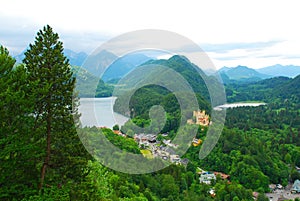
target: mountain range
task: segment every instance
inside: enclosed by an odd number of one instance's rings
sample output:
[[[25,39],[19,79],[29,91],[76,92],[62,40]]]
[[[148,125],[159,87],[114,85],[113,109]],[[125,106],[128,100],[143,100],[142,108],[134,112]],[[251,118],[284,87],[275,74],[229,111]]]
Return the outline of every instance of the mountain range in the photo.
[[[142,64],[151,59],[155,59],[156,58],[146,56],[146,55],[138,53],[131,53],[119,58],[112,53],[104,50],[96,54],[87,55],[86,53],[82,52],[77,53],[69,49],[65,49],[64,52],[65,56],[69,59],[70,64],[73,66],[78,66],[78,67],[82,66],[91,74],[97,77],[101,76],[101,79],[107,82],[114,79],[119,79],[132,70],[138,66]],[[17,63],[21,63],[25,56],[24,54],[26,50],[25,49],[22,53],[14,57]],[[112,64],[108,63],[111,61],[115,61]],[[105,70],[104,68],[109,65],[109,67]]]
[[[245,83],[258,81],[270,78],[281,76],[293,78],[300,74],[300,66],[290,65],[284,65],[276,64],[276,65],[255,69],[246,66],[228,67],[224,67],[218,70],[222,78],[224,83],[233,82],[245,82]],[[101,59],[104,60],[107,58],[115,61],[106,70],[102,75],[102,79],[106,82],[115,79],[119,79],[129,72],[137,67],[142,64],[150,60],[154,60],[157,58],[150,57],[140,53],[132,53],[118,59],[115,55],[107,51],[103,51],[94,56],[97,60]],[[89,55],[83,52],[77,53],[71,50],[65,49],[65,54],[70,61],[70,65],[81,66]],[[92,74],[98,77],[100,76],[99,70],[92,65],[85,65],[86,69]],[[94,57],[90,55],[89,60],[93,60],[92,57]],[[105,66],[108,63],[104,62]]]
[[[132,54],[129,54],[116,60],[109,66],[102,76],[102,80],[106,81],[105,82],[109,81],[113,79],[119,79],[121,78],[135,68],[140,65],[152,59],[154,59],[143,54],[135,53]]]
[[[288,65],[282,66],[284,65],[277,64],[275,65],[258,69],[257,68],[257,72],[273,76],[274,77],[281,76],[293,78],[300,74],[300,66]]]
[[[224,83],[244,82],[245,83],[254,82],[270,78],[282,76],[285,77],[293,78],[300,74],[300,66],[296,66],[292,65],[285,66],[277,64],[277,65],[262,68],[258,69],[253,69],[245,66],[229,67],[224,67],[218,70],[218,72],[220,75]]]
[[[78,53],[69,49],[64,49],[64,53],[67,58],[68,58],[71,65],[76,66],[80,66],[84,63],[85,59],[89,56],[84,52],[80,52]],[[15,60],[16,58],[16,63],[22,63],[22,61],[25,57],[24,53],[27,51],[25,49],[23,52],[18,55],[14,56]]]
[[[127,54],[126,56],[119,58],[111,52],[106,51],[102,51],[95,55],[88,55],[82,51],[78,53],[69,49],[65,49],[64,53],[72,66],[83,66],[88,72],[97,77],[101,76],[102,80],[108,82],[111,80],[118,79],[122,78],[126,74],[140,65],[150,60],[155,60],[156,58],[151,57],[144,55],[146,54],[138,53]],[[231,83],[240,82],[245,83],[254,82],[274,77],[282,76],[286,77],[293,78],[300,74],[300,66],[290,65],[284,65],[276,64],[276,65],[265,67],[258,69],[253,69],[246,66],[228,67],[223,67],[217,71],[220,75],[224,83]],[[25,56],[24,57],[24,51],[15,57],[17,63],[21,63]],[[104,67],[108,66],[109,64],[109,68],[104,71]],[[107,62],[115,61],[111,64]]]

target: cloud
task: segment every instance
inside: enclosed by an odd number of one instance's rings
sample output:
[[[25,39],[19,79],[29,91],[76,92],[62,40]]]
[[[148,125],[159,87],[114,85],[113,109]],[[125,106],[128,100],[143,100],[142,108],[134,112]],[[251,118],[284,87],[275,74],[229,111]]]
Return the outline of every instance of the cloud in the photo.
[[[255,51],[263,49],[269,47],[271,47],[284,41],[280,40],[271,40],[273,41],[261,42],[240,42],[230,43],[212,44],[206,43],[200,44],[200,46],[204,51],[209,52],[222,53],[226,53],[230,51],[240,49],[250,51]]]
[[[11,17],[7,18],[6,16],[0,15],[0,28],[1,26],[0,33],[0,44],[8,48],[11,54],[17,54],[21,52],[28,46],[29,42],[33,41],[34,39],[34,33],[38,30],[36,25],[33,25],[31,21],[21,18],[15,17]]]
[[[285,55],[281,57],[284,59],[295,59],[299,60],[300,59],[300,55]]]
[[[266,55],[256,56],[259,58],[277,58],[282,57],[282,54],[270,54]]]
[[[112,37],[107,34],[93,32],[79,32],[81,31],[73,32],[67,32],[63,30],[53,30],[59,34],[60,38],[63,42],[66,49],[70,49],[77,52],[85,52],[89,54],[90,53],[102,44],[108,40]]]
[[[46,24],[41,25],[33,22],[27,19],[16,17],[9,17],[8,20],[6,16],[0,15],[0,44],[4,46],[9,50],[12,55],[17,55],[24,51],[27,48],[29,44],[34,42],[36,34],[39,30],[43,28]],[[100,45],[112,37],[107,34],[99,33],[95,32],[75,31],[70,31],[55,27],[50,24],[55,32],[59,34],[60,39],[64,44],[64,48],[79,52],[84,52],[89,53]]]

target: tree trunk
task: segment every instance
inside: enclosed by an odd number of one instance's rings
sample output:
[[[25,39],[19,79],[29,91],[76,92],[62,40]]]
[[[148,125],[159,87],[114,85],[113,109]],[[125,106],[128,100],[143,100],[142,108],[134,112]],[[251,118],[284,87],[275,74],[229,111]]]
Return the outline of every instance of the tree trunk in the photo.
[[[45,160],[41,169],[41,175],[40,179],[39,190],[41,190],[43,186],[47,167],[49,165],[51,150],[51,128],[52,118],[50,113],[49,111],[48,116],[46,121],[47,123],[47,135],[46,144],[47,142],[46,155]]]

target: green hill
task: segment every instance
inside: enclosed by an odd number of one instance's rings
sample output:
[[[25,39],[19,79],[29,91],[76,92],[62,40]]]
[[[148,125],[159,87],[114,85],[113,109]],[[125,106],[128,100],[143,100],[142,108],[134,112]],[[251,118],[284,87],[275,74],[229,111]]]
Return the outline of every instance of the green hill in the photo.
[[[276,101],[282,102],[289,99],[296,103],[299,103],[300,97],[300,76],[298,76],[293,79],[285,77],[277,77],[264,80],[256,82],[245,84],[227,84],[226,87],[227,98],[228,102],[249,101],[263,101],[268,103]]]
[[[86,70],[86,69],[75,66],[72,66],[72,70],[74,73],[75,78],[76,76],[76,90],[78,93],[79,97],[108,97],[112,96],[114,86],[115,85],[111,84],[104,83],[104,81],[93,75]]]
[[[182,118],[186,119],[191,118],[193,110],[200,108],[210,112],[211,108],[209,101],[209,94],[203,78],[210,79],[198,67],[193,64],[185,57],[176,55],[167,60],[151,60],[138,67],[132,75],[128,75],[127,79],[121,80],[122,86],[125,86],[124,89],[120,88],[117,92],[118,99],[116,101],[114,107],[114,111],[118,112],[136,119],[136,124],[143,127],[150,123],[148,120],[150,108],[155,105],[160,105],[167,111],[167,122],[163,132],[175,129],[178,127],[180,119]],[[130,85],[133,86],[141,80],[154,79],[151,81],[159,83],[159,79],[165,79],[167,77],[167,83],[171,86],[177,86],[175,93],[185,102],[185,106],[180,106],[180,102],[171,90],[161,86],[153,84],[146,85],[141,87],[132,94]],[[180,85],[182,84],[178,77],[174,77],[172,70],[178,73],[187,83],[193,91],[188,92]],[[158,73],[153,77],[151,77],[150,68],[155,67],[163,66],[170,71]],[[191,98],[194,93],[198,102],[197,108],[189,107],[189,105],[192,105]],[[129,109],[127,105],[126,101],[130,95]],[[167,75],[163,76],[165,72]]]

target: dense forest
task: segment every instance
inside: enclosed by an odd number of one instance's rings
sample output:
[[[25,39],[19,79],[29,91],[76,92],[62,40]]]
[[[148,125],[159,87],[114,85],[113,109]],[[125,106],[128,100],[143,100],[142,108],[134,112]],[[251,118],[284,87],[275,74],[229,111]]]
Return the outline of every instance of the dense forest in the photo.
[[[0,116],[1,120],[0,135],[0,200],[94,200],[175,201],[219,200],[223,201],[254,200],[252,192],[258,192],[257,201],[269,200],[263,193],[270,192],[269,184],[281,184],[285,186],[299,178],[300,174],[295,167],[300,165],[300,76],[293,79],[281,77],[245,84],[231,83],[225,86],[228,102],[245,101],[265,101],[267,105],[256,107],[244,107],[228,109],[224,129],[216,146],[210,154],[202,160],[198,159],[201,146],[191,146],[182,157],[188,159],[188,164],[173,164],[159,171],[145,174],[126,174],[108,168],[92,157],[82,143],[77,131],[82,131],[89,140],[97,139],[101,135],[125,152],[141,155],[140,147],[131,136],[134,134],[133,123],[141,127],[155,125],[148,129],[148,133],[159,132],[168,136],[159,135],[160,140],[172,140],[176,135],[181,115],[180,107],[174,94],[165,88],[152,85],[145,86],[136,91],[130,102],[130,114],[132,121],[119,128],[115,125],[114,130],[120,130],[128,136],[117,135],[110,128],[79,128],[78,94],[75,90],[77,81],[90,79],[88,73],[70,65],[63,53],[63,45],[58,36],[48,25],[38,32],[34,42],[28,46],[23,63],[18,65],[5,47],[0,46]],[[168,60],[149,61],[145,64],[159,64],[171,67],[183,76],[194,89],[200,108],[210,114],[212,110],[209,101],[209,95],[201,76],[207,76],[202,72],[195,72],[193,65],[185,57],[175,56]],[[79,96],[86,97],[92,94],[97,97],[111,96],[113,84],[100,81],[95,92],[89,90],[88,85],[82,86]],[[166,125],[152,123],[149,116],[150,108],[155,105],[161,105],[166,111]],[[226,180],[219,175],[209,184],[199,183],[199,169],[220,172],[231,176]],[[196,138],[206,141],[207,126],[199,126]],[[121,97],[115,104],[116,110],[124,114]],[[184,113],[188,119],[191,115],[191,111],[187,109]],[[95,150],[101,153],[109,150]]]

